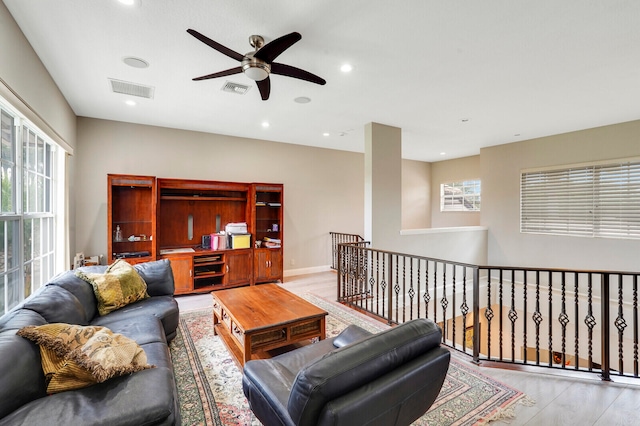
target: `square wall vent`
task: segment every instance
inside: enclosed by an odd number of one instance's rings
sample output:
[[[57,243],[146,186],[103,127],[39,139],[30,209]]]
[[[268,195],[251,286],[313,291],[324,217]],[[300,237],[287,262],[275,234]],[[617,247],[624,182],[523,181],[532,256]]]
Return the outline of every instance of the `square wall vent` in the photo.
[[[140,97],[151,99],[153,99],[154,95],[154,87],[150,86],[147,86],[135,83],[112,79],[110,77],[109,80],[113,92],[123,94]]]
[[[242,95],[246,94],[246,93],[250,88],[250,86],[248,86],[234,82],[226,81],[224,85],[221,90]]]

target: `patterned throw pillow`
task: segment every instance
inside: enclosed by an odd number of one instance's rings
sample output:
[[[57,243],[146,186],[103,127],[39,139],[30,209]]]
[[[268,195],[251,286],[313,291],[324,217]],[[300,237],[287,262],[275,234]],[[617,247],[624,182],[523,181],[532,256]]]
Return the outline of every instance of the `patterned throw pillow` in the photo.
[[[34,342],[40,346],[42,363],[48,394],[81,388],[106,381],[110,378],[154,367],[148,364],[146,354],[142,348],[133,340],[112,331],[105,327],[95,326],[83,326],[60,323],[53,323],[40,326],[28,326],[19,330],[17,334]]]
[[[100,315],[105,315],[113,311],[121,308],[129,304],[149,297],[146,283],[134,268],[124,260],[118,259],[106,269],[105,273],[85,273],[80,270],[76,272],[76,276],[91,284],[98,303],[98,311]]]

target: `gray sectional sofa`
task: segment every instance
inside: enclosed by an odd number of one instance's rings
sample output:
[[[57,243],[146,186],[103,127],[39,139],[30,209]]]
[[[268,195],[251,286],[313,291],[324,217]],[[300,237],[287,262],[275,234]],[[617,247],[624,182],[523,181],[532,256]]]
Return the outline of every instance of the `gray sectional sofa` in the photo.
[[[135,302],[103,316],[98,315],[96,298],[91,284],[77,277],[73,270],[57,276],[0,319],[0,425],[180,425],[179,403],[168,344],[176,334],[179,316],[178,306],[173,296],[174,288],[173,274],[168,259],[135,265],[135,269],[147,284],[148,298]],[[60,323],[101,326],[132,339],[145,351],[148,363],[156,367],[117,377],[85,388],[47,395],[39,348],[37,344],[15,334],[20,329],[28,325],[40,326],[48,323]],[[86,273],[99,273],[105,271],[106,266],[81,268]]]

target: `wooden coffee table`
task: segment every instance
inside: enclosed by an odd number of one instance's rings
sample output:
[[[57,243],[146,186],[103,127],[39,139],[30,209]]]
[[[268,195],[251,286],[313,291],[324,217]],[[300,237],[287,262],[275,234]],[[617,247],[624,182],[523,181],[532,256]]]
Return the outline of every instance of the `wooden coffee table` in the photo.
[[[276,284],[263,284],[215,291],[211,293],[213,298],[213,315],[214,333],[220,336],[240,368],[250,359],[269,357],[268,351],[313,338],[325,339],[325,317],[328,313]]]

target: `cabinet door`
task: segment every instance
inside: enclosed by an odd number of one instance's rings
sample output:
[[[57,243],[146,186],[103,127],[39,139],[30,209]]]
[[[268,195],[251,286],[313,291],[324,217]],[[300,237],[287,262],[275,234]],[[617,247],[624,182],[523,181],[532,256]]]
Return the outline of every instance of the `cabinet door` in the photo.
[[[282,251],[279,249],[269,249],[269,279],[274,281],[278,280],[282,281],[283,268],[282,261]]]
[[[193,292],[192,257],[164,257],[170,260],[173,273],[174,276],[175,288],[174,294],[183,294]]]
[[[250,284],[252,280],[253,271],[252,270],[252,250],[242,250],[240,251],[229,251],[226,255],[226,285],[230,286]]]
[[[256,249],[254,252],[254,278],[256,282],[262,282],[269,279],[269,274],[268,261],[270,260],[269,249]]]
[[[265,282],[282,280],[282,251],[278,249],[256,249],[254,253],[254,264],[255,282]]]

